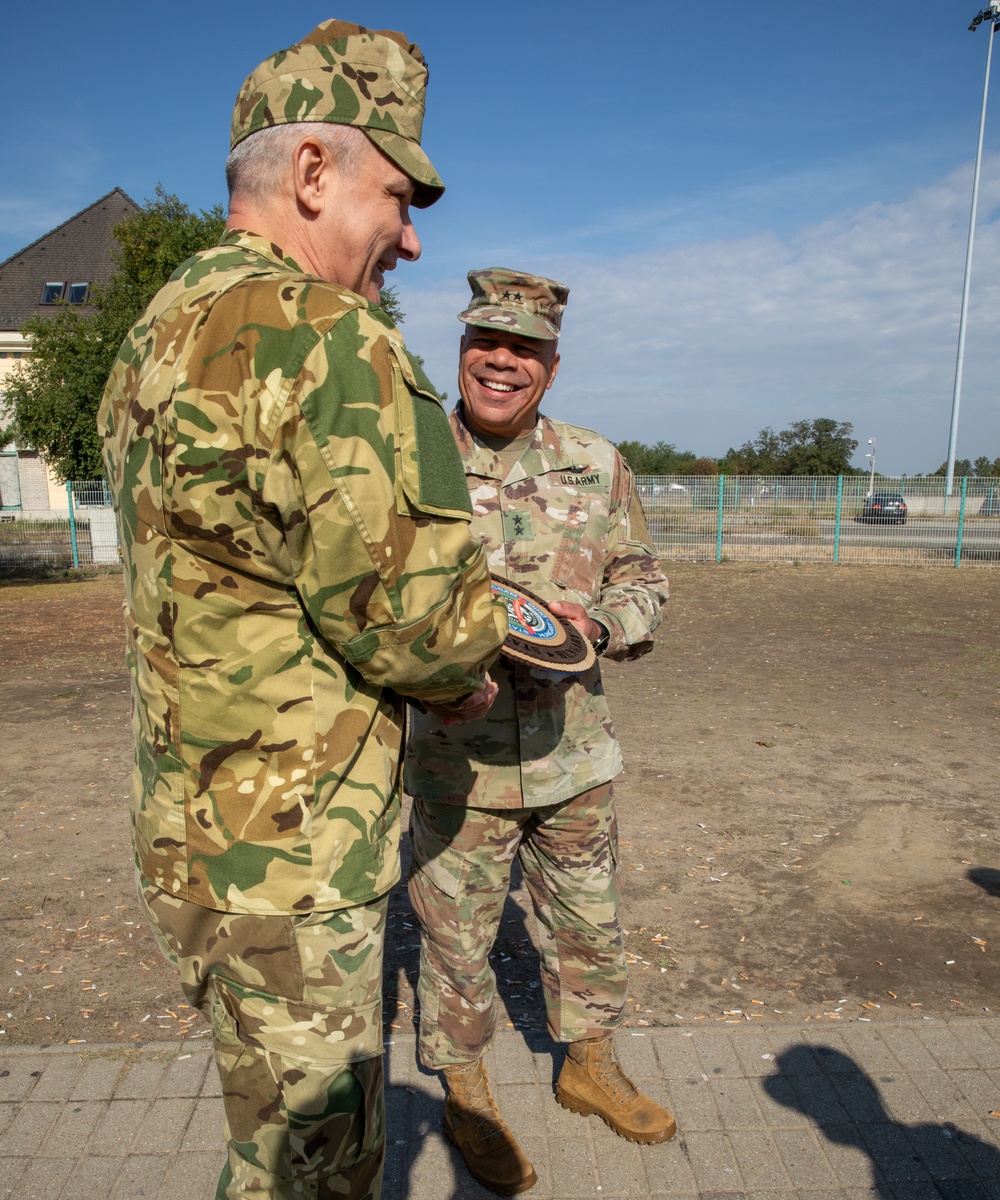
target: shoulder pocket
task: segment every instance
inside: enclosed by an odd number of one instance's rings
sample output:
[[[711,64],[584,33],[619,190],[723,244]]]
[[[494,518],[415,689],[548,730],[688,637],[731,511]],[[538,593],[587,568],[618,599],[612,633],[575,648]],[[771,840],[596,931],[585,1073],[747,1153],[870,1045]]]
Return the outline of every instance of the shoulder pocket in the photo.
[[[397,514],[406,516],[415,512],[469,520],[472,511],[464,470],[444,408],[419,366],[406,351],[394,345],[392,357],[393,388],[395,415],[395,446]]]
[[[605,549],[608,536],[609,518],[608,491],[606,487],[600,490],[564,489],[559,501],[566,504],[566,518],[550,573],[550,581],[574,590],[587,601],[594,602],[599,595],[602,578]]]
[[[653,544],[646,517],[639,498],[634,488],[630,497],[624,542],[650,549]]]

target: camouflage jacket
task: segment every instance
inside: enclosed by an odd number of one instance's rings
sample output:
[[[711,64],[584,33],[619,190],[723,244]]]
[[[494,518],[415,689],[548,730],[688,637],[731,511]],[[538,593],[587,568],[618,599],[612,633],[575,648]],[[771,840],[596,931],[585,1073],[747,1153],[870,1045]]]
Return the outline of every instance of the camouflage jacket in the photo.
[[[475,440],[456,409],[451,418],[473,503],[473,531],[487,547],[491,571],[521,583],[545,600],[575,600],[610,631],[605,657],[624,661],[649,651],[667,591],[628,469],[611,443],[591,431],[540,416],[533,439],[509,474],[496,454]],[[444,726],[427,714],[414,713],[407,747],[406,790],[427,800],[496,809],[554,804],[615,777],[623,766],[601,680],[599,663],[582,675],[561,676],[501,657],[491,671],[501,690],[487,718],[458,726]]]
[[[255,235],[230,230],[220,244],[183,263],[125,339],[97,417],[121,535],[135,746],[132,799],[134,844],[140,873],[171,894],[214,909],[265,914],[331,910],[385,894],[398,876],[398,825],[404,697],[448,702],[478,687],[506,632],[506,617],[491,596],[483,549],[469,534],[469,499],[445,411],[389,319],[355,293],[305,274],[275,246]]]

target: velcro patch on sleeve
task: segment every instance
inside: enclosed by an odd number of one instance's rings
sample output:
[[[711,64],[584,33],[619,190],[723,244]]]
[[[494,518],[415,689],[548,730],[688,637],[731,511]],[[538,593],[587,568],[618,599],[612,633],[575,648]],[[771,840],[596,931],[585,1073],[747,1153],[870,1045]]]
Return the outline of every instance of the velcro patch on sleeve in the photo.
[[[397,351],[393,361],[393,377],[396,417],[396,435],[398,512],[404,516],[410,506],[424,513],[468,519],[472,511],[464,467],[446,414],[436,394],[416,388],[412,364]]]

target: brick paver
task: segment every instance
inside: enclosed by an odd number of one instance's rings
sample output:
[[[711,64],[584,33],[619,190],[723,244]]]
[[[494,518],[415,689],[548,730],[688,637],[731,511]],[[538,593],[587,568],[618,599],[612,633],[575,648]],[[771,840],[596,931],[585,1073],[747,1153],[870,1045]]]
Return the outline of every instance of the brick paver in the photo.
[[[670,1028],[620,1032],[618,1043],[622,1064],[651,1095],[674,1108],[682,1132],[666,1146],[637,1146],[616,1137],[600,1120],[570,1114],[556,1104],[551,1090],[563,1053],[541,1034],[502,1033],[491,1054],[490,1073],[503,1111],[535,1165],[540,1180],[529,1196],[537,1200],[896,1200],[1000,1200],[1000,1098],[1000,1026],[992,1018],[821,1026]],[[11,1047],[0,1049],[0,1200],[209,1200],[222,1160],[223,1109],[209,1047],[201,1041],[133,1047]],[[444,1097],[438,1079],[415,1063],[414,1037],[395,1034],[387,1047],[388,1167],[383,1200],[484,1200],[491,1195],[472,1181],[440,1131]]]

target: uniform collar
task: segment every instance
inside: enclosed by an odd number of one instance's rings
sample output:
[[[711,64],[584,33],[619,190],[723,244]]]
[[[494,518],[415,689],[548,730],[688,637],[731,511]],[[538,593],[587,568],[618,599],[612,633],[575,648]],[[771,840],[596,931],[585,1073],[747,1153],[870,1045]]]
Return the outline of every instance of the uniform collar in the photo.
[[[564,447],[555,427],[548,418],[540,413],[530,442],[523,451],[518,461],[509,472],[498,455],[480,442],[464,423],[462,404],[460,400],[450,415],[452,427],[467,474],[485,477],[509,485],[525,479],[555,471],[582,470],[587,464],[571,456]]]
[[[249,231],[230,227],[224,233],[219,243],[220,246],[234,246],[300,274],[307,274],[292,257],[288,255],[279,247],[268,239]]]

